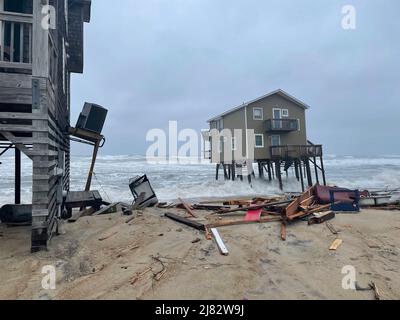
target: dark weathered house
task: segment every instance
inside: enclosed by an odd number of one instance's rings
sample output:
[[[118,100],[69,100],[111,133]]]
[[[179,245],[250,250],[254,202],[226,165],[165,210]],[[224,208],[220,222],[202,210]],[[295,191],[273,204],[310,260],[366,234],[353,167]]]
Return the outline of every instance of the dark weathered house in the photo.
[[[219,141],[210,144],[211,148],[208,154],[212,162],[217,164],[217,179],[219,167],[224,168],[225,177],[235,178],[235,171],[237,164],[247,161],[251,168],[254,161],[258,165],[260,176],[264,176],[264,170],[268,172],[269,180],[275,175],[279,180],[282,189],[281,167],[286,171],[293,167],[299,180],[303,180],[302,169],[304,165],[304,172],[310,186],[314,175],[318,183],[319,181],[318,170],[322,171],[322,178],[325,184],[325,176],[322,158],[322,145],[313,145],[307,138],[306,111],[310,109],[308,105],[284,91],[279,89],[236,107],[209,120],[210,129],[223,134],[216,137]],[[315,172],[311,174],[310,162],[315,165]],[[321,159],[317,165],[317,158]]]
[[[83,46],[84,22],[90,22],[91,0],[0,0],[0,155],[10,149],[15,149],[16,177],[15,202],[20,203],[20,164],[22,152],[32,160],[33,168],[32,197],[33,212],[32,233],[32,251],[44,249],[56,226],[56,217],[60,214],[63,191],[69,190],[70,142],[68,132],[70,121],[70,74],[83,72]]]

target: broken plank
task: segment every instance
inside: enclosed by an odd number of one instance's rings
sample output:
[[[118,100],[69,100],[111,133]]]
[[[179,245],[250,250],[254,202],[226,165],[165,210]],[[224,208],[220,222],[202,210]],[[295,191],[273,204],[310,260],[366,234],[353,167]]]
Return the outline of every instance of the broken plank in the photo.
[[[197,218],[193,211],[187,203],[180,198],[177,200],[179,200],[186,210],[193,218]]]
[[[207,225],[208,228],[215,228],[229,226],[242,225],[255,224],[259,224],[273,222],[278,222],[282,220],[280,217],[272,217],[270,218],[265,218],[258,221],[246,221],[242,220],[228,221],[223,221],[216,223]]]
[[[344,240],[338,239],[336,239],[332,244],[329,250],[334,251],[335,251],[342,245],[343,241]]]
[[[308,225],[319,224],[323,223],[329,220],[331,220],[335,218],[335,212],[331,211],[330,211],[319,214],[316,214],[308,220]]]
[[[217,229],[216,228],[212,228],[211,231],[216,242],[221,253],[221,254],[226,256],[229,255],[229,252],[222,239]]]
[[[106,214],[113,213],[117,212],[116,207],[118,203],[114,203],[110,204],[101,209],[100,210],[93,213],[93,216],[103,215]]]
[[[172,213],[165,213],[165,216],[172,220],[186,225],[193,228],[201,231],[205,231],[206,229],[205,225],[195,221],[190,220]]]

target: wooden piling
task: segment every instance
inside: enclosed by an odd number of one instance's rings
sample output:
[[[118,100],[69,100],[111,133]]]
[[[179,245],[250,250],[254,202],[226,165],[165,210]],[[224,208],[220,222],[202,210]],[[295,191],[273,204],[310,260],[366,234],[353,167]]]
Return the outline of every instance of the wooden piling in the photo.
[[[17,204],[17,205],[21,204],[21,152],[16,146],[15,149],[15,204]]]
[[[305,158],[304,161],[307,175],[308,185],[310,187],[314,186],[313,185],[312,177],[311,172],[310,163],[308,158]]]
[[[303,172],[302,168],[301,159],[299,160],[297,160],[299,169],[300,177],[301,184],[302,188],[302,192],[305,192],[305,189],[303,177]]]
[[[324,166],[323,158],[321,155],[320,160],[321,164],[321,168],[323,179],[324,186],[328,185],[327,184],[326,180],[326,176]]]
[[[277,178],[278,178],[280,190],[283,190],[283,185],[281,171],[281,166],[280,161],[276,161],[275,164],[275,169]]]
[[[314,166],[316,181],[317,184],[319,184],[319,177],[317,163],[316,157],[313,157]]]

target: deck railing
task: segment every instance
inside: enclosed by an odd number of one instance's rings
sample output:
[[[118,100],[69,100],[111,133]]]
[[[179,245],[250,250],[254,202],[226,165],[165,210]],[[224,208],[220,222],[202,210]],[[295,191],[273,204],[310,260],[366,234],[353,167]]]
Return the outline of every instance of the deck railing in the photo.
[[[285,145],[283,146],[275,146],[271,147],[271,158],[291,158],[312,157],[323,157],[323,145]]]
[[[267,132],[280,131],[280,132],[284,131],[288,132],[293,131],[298,131],[299,129],[299,123],[297,119],[270,119],[265,121],[265,129]]]
[[[8,72],[12,69],[31,70],[32,66],[32,32],[33,16],[30,14],[26,14],[0,11],[0,68],[6,68]]]

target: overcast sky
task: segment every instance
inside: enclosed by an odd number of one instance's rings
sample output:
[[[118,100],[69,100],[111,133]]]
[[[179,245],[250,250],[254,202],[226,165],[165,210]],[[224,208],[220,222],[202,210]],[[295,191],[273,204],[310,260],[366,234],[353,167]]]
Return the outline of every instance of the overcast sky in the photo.
[[[85,25],[85,69],[83,75],[73,75],[72,92],[73,126],[85,101],[95,102],[110,109],[104,132],[108,141],[101,154],[144,154],[150,144],[145,141],[147,131],[153,128],[166,128],[169,120],[177,120],[180,129],[191,128],[198,130],[207,128],[207,119],[237,105],[279,88],[283,89],[311,106],[307,116],[308,137],[314,142],[324,144],[326,153],[341,155],[371,155],[400,154],[400,22],[398,18],[400,11],[400,1],[396,0],[286,0],[120,0],[114,1],[92,0],[92,22]],[[342,7],[349,4],[354,5],[357,13],[357,30],[345,30],[341,27]],[[89,147],[74,144],[73,154],[86,154],[91,151]]]

